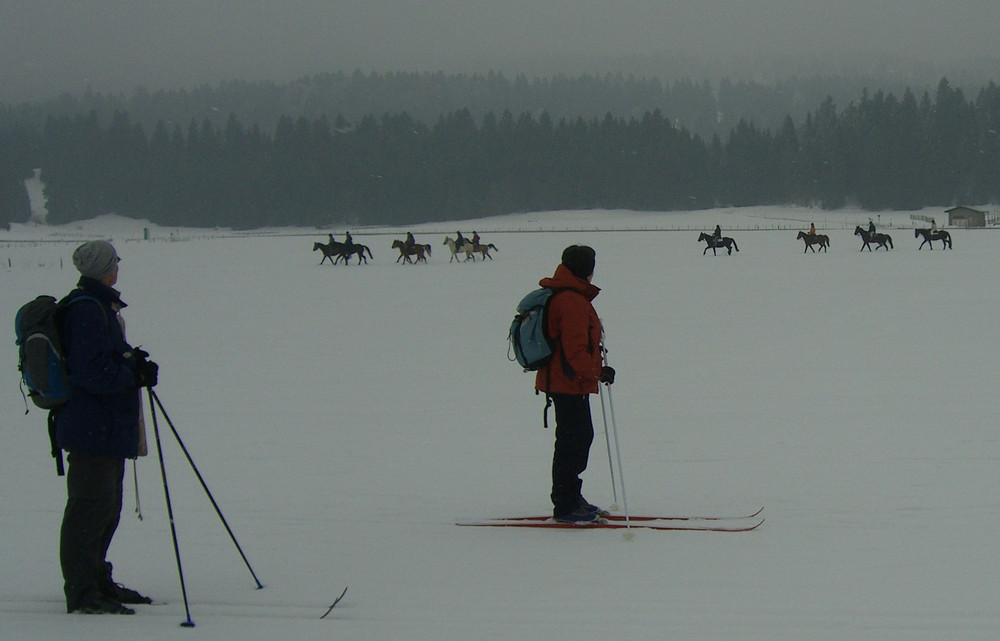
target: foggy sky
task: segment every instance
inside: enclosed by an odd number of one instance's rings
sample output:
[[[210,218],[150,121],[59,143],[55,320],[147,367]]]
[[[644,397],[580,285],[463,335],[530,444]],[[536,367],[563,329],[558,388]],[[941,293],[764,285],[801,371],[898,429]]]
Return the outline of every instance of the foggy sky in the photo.
[[[216,84],[226,80],[271,80],[281,83],[322,72],[444,71],[448,73],[485,73],[491,70],[532,73],[548,59],[581,56],[614,58],[682,53],[697,59],[746,62],[779,56],[786,60],[891,55],[900,59],[940,63],[973,58],[997,58],[1000,35],[1000,0],[621,0],[614,2],[587,0],[299,0],[86,0],[0,0],[0,103],[49,98],[65,91],[76,94],[86,90],[130,94],[138,85],[153,90]]]

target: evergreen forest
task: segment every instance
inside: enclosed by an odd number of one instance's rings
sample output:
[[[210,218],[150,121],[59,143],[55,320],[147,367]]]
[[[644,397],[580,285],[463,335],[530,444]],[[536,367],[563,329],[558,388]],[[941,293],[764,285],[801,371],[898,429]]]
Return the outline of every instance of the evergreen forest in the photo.
[[[357,109],[331,111],[302,97],[289,109],[252,92],[236,92],[245,102],[224,112],[190,108],[192,96],[138,94],[128,101],[103,97],[63,98],[45,105],[0,105],[0,224],[26,221],[31,213],[23,182],[38,168],[45,185],[50,223],[65,223],[111,212],[168,226],[253,228],[269,226],[401,225],[531,211],[602,208],[661,211],[733,206],[798,204],[834,209],[849,206],[877,211],[1000,202],[1000,87],[991,82],[969,95],[943,78],[931,91],[865,91],[841,105],[829,95],[808,108],[780,113],[764,98],[721,109],[723,99],[731,101],[738,88],[681,83],[666,90],[658,84],[610,77],[562,83],[568,95],[598,94],[610,96],[573,115],[571,101],[551,99],[560,108],[499,109],[459,106],[436,113],[405,107],[407,93],[395,88],[402,108],[380,112]],[[168,100],[188,99],[188,116],[150,117]],[[445,83],[446,77],[404,76],[411,84]],[[505,82],[528,96],[535,85]],[[657,106],[643,110],[641,104],[672,104],[681,115]],[[540,87],[553,96],[560,94],[558,81]],[[612,106],[602,114],[584,113],[600,103]],[[734,120],[724,131],[718,127],[725,118]],[[385,76],[378,85],[400,80]]]

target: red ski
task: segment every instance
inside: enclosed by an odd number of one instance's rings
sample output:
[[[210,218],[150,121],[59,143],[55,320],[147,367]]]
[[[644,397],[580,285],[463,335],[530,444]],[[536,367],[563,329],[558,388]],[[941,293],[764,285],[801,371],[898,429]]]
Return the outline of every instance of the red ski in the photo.
[[[455,523],[459,526],[481,527],[547,528],[564,529],[645,529],[671,531],[745,532],[755,530],[764,522],[764,518],[742,525],[729,525],[705,523],[701,524],[687,522],[683,524],[678,523],[679,518],[666,519],[653,517],[631,517],[626,521],[625,517],[615,515],[585,523],[567,523],[556,521],[550,517],[526,517]],[[692,521],[697,519],[683,517],[683,521]]]
[[[662,521],[731,521],[751,519],[760,515],[765,508],[762,507],[752,514],[737,515],[691,516],[663,516],[631,515],[626,519],[625,515],[611,514],[601,517],[609,521],[618,522],[630,521],[635,522]],[[518,517],[506,517],[498,519],[491,519],[488,521],[543,521],[550,520],[552,516],[522,516]]]

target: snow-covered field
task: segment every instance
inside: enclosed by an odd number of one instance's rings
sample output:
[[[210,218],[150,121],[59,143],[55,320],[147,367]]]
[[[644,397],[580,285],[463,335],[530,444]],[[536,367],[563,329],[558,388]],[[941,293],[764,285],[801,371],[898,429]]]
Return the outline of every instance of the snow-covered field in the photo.
[[[390,244],[406,230],[350,230],[375,253],[369,266],[322,266],[310,247],[330,230],[240,235],[223,231],[169,230],[111,217],[60,228],[21,226],[0,234],[0,288],[7,328],[1,371],[0,640],[52,639],[347,640],[592,639],[789,639],[995,639],[1000,626],[1000,448],[997,419],[1000,236],[993,230],[953,230],[954,251],[918,251],[907,212],[878,216],[896,244],[892,252],[860,253],[853,225],[868,223],[866,213],[757,208],[660,215],[623,212],[559,212],[415,227],[415,236],[434,248],[429,265],[399,265]],[[185,617],[155,450],[137,464],[142,520],[136,518],[131,465],[126,480],[126,509],[111,555],[119,580],[161,601],[128,618],[65,615],[56,547],[65,491],[50,459],[42,411],[26,409],[18,390],[13,320],[17,307],[39,293],[65,294],[77,280],[69,257],[78,242],[95,236],[113,239],[122,257],[120,281],[130,338],[162,365],[157,392],[265,587],[259,591],[161,417],[160,428],[194,630],[178,627]],[[755,532],[735,534],[639,531],[631,541],[615,531],[460,528],[455,521],[547,512],[552,433],[541,426],[543,400],[532,393],[532,379],[506,360],[506,331],[518,299],[553,271],[563,247],[573,242],[596,247],[598,299],[618,380],[612,389],[629,506],[633,514],[743,513],[764,506],[765,524]],[[441,242],[458,227],[497,245],[493,263],[453,264]],[[599,405],[591,401],[599,429],[583,491],[595,503],[613,501]],[[739,254],[703,257],[696,231],[622,231],[643,228],[709,230],[717,223],[740,244]],[[795,234],[812,220],[832,238],[828,254],[805,254]],[[350,591],[329,617],[318,618],[346,585]]]

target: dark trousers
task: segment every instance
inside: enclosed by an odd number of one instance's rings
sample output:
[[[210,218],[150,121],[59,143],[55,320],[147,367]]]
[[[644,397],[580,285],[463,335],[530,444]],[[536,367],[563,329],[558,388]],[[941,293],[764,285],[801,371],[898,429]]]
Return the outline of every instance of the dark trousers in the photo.
[[[107,572],[106,555],[120,518],[123,492],[124,460],[71,452],[68,456],[67,484],[68,496],[61,528],[60,545],[60,559],[68,610],[72,611],[87,601],[98,597],[100,576]]]
[[[579,476],[587,469],[590,448],[594,437],[594,431],[588,395],[551,394],[555,411],[556,426],[554,451],[552,467],[552,490],[551,499],[554,507],[553,512],[556,517],[572,512],[578,508],[582,497],[582,481]]]

